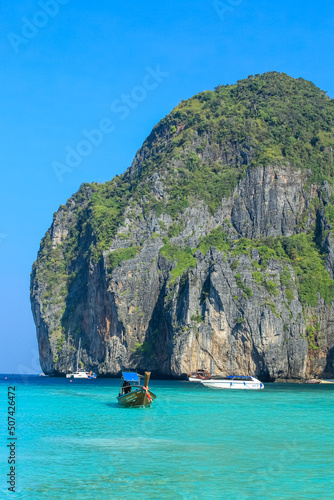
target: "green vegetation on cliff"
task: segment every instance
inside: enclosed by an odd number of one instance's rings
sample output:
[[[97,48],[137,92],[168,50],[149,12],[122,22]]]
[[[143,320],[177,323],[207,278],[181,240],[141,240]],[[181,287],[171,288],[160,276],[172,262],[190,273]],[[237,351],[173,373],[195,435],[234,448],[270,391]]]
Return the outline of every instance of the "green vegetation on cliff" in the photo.
[[[189,247],[181,248],[179,246],[166,243],[160,250],[161,254],[168,259],[176,263],[176,266],[172,269],[171,274],[172,282],[174,282],[176,278],[182,274],[186,269],[196,267],[197,259],[193,256],[193,252]]]
[[[238,241],[230,253],[233,255],[248,254],[250,257],[252,249],[257,249],[261,257],[260,266],[262,271],[267,267],[269,258],[277,259],[285,264],[283,273],[281,275],[281,284],[286,287],[287,293],[287,298],[291,300],[293,296],[291,289],[291,275],[285,263],[291,264],[295,274],[297,281],[298,298],[303,305],[309,305],[315,307],[318,300],[317,293],[330,305],[334,295],[334,280],[330,278],[328,271],[325,268],[325,257],[316,245],[314,241],[315,237],[313,233],[306,234],[302,233],[288,237],[270,237],[262,239],[247,240],[243,238]],[[268,290],[268,280],[264,283]],[[259,270],[255,273],[259,276]],[[259,280],[255,278],[258,283]]]
[[[333,129],[334,119],[334,105],[332,100],[312,83],[301,79],[294,79],[285,74],[273,72],[260,75],[251,76],[233,85],[219,86],[213,91],[206,91],[184,101],[156,126],[145,142],[140,153],[143,159],[139,176],[156,170],[157,165],[177,171],[179,183],[169,202],[170,211],[178,202],[181,206],[195,191],[214,211],[220,203],[221,198],[229,194],[247,166],[288,164],[294,167],[311,170],[310,180],[318,182],[333,179],[333,160],[332,149],[334,145]],[[171,159],[174,164],[168,168]],[[182,167],[176,161],[182,161]]]
[[[230,250],[231,246],[230,241],[227,235],[220,226],[219,227],[210,232],[207,236],[202,239],[198,247],[198,248],[204,255],[208,250],[212,246],[218,249],[216,250],[225,251]]]
[[[108,262],[107,271],[111,274],[114,269],[122,262],[133,258],[138,254],[141,248],[142,247],[128,247],[130,248],[118,249],[113,251],[109,254],[108,258]]]
[[[210,246],[214,247],[233,258],[242,255],[247,255],[251,257],[252,250],[256,249],[260,256],[260,262],[255,261],[253,264],[256,269],[252,274],[255,282],[259,285],[264,286],[269,293],[274,296],[278,295],[277,283],[266,277],[265,273],[270,259],[279,260],[284,267],[280,277],[281,284],[285,289],[286,297],[289,302],[294,298],[292,290],[291,274],[286,264],[291,264],[294,271],[298,293],[298,297],[303,306],[316,306],[318,301],[318,294],[329,306],[334,297],[334,283],[325,267],[325,257],[316,245],[314,233],[303,233],[287,237],[270,237],[250,240],[244,237],[231,243],[222,229],[218,227],[203,239],[197,249],[205,253],[209,250]],[[171,273],[174,280],[189,268],[196,266],[197,260],[193,255],[196,249],[192,250],[188,247],[182,248],[168,244],[161,248],[161,254],[177,264]],[[235,277],[237,286],[242,289],[246,296],[252,296],[252,290],[244,286],[239,272]]]

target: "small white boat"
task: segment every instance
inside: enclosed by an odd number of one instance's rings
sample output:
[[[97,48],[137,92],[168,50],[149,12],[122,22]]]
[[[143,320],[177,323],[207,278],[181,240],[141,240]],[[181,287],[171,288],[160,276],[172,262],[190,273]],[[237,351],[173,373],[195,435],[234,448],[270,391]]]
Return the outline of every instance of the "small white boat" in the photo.
[[[218,379],[202,380],[200,381],[204,386],[216,389],[228,389],[251,390],[258,390],[264,388],[264,384],[260,381],[254,377],[248,376],[242,376],[236,375],[234,376],[229,376],[222,378]]]
[[[79,372],[75,372],[68,374],[66,374],[66,378],[77,378],[88,379],[88,375],[87,372],[81,372],[77,371]]]
[[[96,375],[94,372],[90,371],[88,372],[83,370],[79,370],[80,348],[81,350],[81,337],[79,340],[79,345],[77,354],[76,371],[68,374],[66,374],[66,378],[88,379],[96,379]]]
[[[68,374],[66,374],[66,378],[70,378],[89,379],[96,379],[96,375],[94,372],[90,371],[91,372],[82,371],[78,371]]]

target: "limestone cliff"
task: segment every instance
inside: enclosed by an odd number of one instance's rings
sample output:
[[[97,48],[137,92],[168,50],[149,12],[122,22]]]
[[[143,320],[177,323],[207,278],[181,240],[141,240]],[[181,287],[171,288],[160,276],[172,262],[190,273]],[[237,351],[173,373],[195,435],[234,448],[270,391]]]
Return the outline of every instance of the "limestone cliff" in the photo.
[[[332,155],[334,113],[332,101],[311,83],[275,73],[249,78],[233,85],[202,93],[179,106],[155,127],[125,174],[104,185],[84,185],[55,215],[52,225],[42,242],[31,280],[31,301],[39,345],[41,366],[45,373],[60,375],[74,368],[78,341],[82,340],[82,364],[105,376],[118,375],[121,369],[150,370],[157,376],[180,377],[196,367],[208,368],[214,374],[255,374],[264,380],[299,379],[315,375],[334,376],[334,267],[332,225],[334,221],[331,180],[333,174]]]

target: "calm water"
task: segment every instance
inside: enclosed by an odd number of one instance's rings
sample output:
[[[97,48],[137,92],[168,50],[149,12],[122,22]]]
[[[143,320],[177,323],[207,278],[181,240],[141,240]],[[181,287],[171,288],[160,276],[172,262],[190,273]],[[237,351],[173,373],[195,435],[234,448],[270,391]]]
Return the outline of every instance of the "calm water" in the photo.
[[[150,387],[158,396],[151,409],[122,409],[117,406],[115,398],[118,392],[118,380],[73,381],[38,377],[17,378],[0,376],[1,404],[1,498],[46,499],[229,499],[334,499],[334,385],[313,386],[285,384],[280,385],[266,384],[264,391],[231,391],[210,389],[185,382],[151,381]],[[6,442],[6,387],[15,383],[17,396],[18,476],[18,493],[14,494],[6,490],[5,477],[8,472]]]

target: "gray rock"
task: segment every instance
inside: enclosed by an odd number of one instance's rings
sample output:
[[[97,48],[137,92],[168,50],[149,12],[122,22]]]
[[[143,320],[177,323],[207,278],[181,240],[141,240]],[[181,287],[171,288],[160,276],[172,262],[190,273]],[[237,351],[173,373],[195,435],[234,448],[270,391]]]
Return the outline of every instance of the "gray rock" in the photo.
[[[204,256],[199,250],[193,251],[198,264],[174,279],[171,273],[176,264],[161,255],[160,249],[173,221],[169,215],[164,214],[158,217],[153,213],[140,217],[142,210],[140,204],[126,210],[126,218],[111,246],[97,263],[90,261],[88,266],[78,257],[74,270],[78,276],[64,304],[59,298],[61,283],[56,282],[47,301],[43,299],[48,285],[38,274],[43,268],[43,258],[38,258],[32,276],[31,299],[39,346],[41,366],[45,373],[58,375],[74,369],[78,339],[82,338],[82,361],[87,369],[93,369],[103,376],[115,376],[122,370],[150,370],[158,377],[183,377],[191,370],[202,367],[210,370],[212,374],[251,373],[265,380],[286,379],[303,379],[307,376],[334,376],[334,309],[319,298],[318,306],[307,315],[318,318],[322,337],[318,351],[310,351],[306,337],[305,315],[295,287],[295,277],[290,266],[294,299],[288,303],[280,278],[283,271],[282,263],[273,259],[269,260],[266,271],[277,284],[277,295],[272,295],[253,279],[253,261],[261,261],[258,250],[252,250],[251,255],[240,255],[237,259],[212,247]],[[325,211],[319,212],[317,223],[310,201],[325,189],[327,197],[328,186],[311,188],[311,193],[304,189],[305,173],[288,167],[269,167],[249,169],[229,199],[223,199],[221,207],[213,216],[202,201],[196,200],[183,213],[177,222],[182,224],[181,232],[169,240],[171,244],[196,248],[203,237],[221,225],[232,241],[240,237],[289,236],[301,231],[300,220],[307,225],[318,223],[329,272],[334,275],[334,241]],[[65,208],[58,211],[49,232],[53,249],[59,248],[76,222],[73,197]],[[111,273],[108,269],[108,256],[113,250],[141,244],[141,250],[134,258],[121,262]],[[163,177],[153,174],[151,194],[158,200],[167,196]],[[132,166],[132,175],[141,170],[144,159],[139,153]],[[68,329],[61,337],[61,319],[65,307]],[[207,150],[202,154],[221,154]],[[89,247],[91,240],[81,243]],[[242,286],[236,277],[240,273]]]

